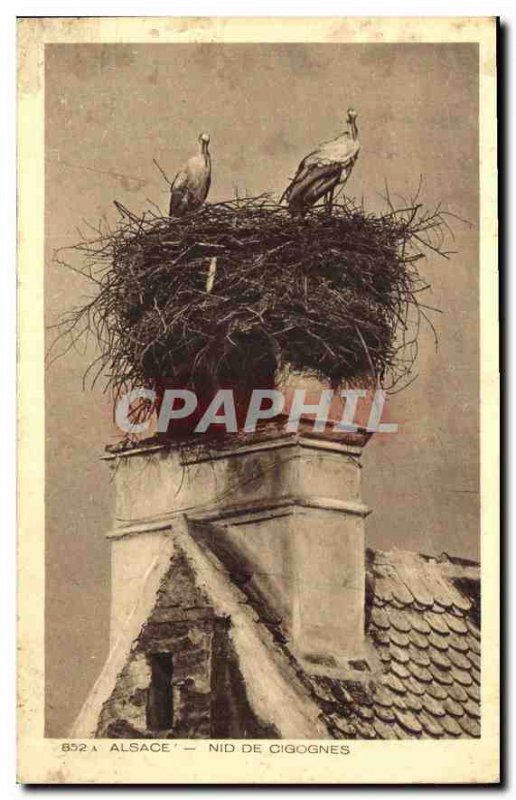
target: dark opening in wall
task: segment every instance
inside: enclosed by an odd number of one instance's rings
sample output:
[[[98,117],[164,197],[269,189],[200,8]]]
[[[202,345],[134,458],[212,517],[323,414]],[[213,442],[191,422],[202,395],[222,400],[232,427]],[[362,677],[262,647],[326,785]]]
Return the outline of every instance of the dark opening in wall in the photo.
[[[149,689],[147,708],[147,725],[150,730],[163,730],[172,728],[173,722],[172,663],[172,654],[159,652],[151,654],[150,658],[151,672],[151,683]]]

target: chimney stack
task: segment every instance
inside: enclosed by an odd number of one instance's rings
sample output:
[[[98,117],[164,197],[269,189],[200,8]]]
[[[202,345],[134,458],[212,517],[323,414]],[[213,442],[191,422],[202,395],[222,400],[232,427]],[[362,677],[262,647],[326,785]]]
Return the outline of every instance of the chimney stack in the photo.
[[[159,576],[165,572],[170,556],[170,533],[178,516],[186,516],[192,535],[200,538],[226,568],[229,580],[240,573],[243,583],[278,622],[295,656],[313,670],[349,669],[349,661],[364,659],[365,559],[365,518],[369,512],[361,500],[360,457],[369,433],[313,433],[311,423],[302,422],[297,433],[288,433],[276,424],[266,425],[253,434],[242,434],[214,450],[180,451],[174,448],[144,447],[107,457],[116,465],[116,524],[112,532],[112,647],[116,643],[130,615],[139,586],[151,569]]]

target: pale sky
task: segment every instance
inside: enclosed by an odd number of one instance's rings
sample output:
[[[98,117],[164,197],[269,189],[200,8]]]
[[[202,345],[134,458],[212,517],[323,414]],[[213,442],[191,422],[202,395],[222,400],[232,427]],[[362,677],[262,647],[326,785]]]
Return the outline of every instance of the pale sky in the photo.
[[[364,201],[368,210],[381,210],[385,180],[392,195],[413,195],[423,174],[422,200],[429,205],[438,203],[473,224],[454,223],[456,255],[448,261],[431,256],[421,269],[432,288],[426,301],[444,312],[433,317],[440,340],[436,352],[430,330],[422,329],[416,382],[390,401],[390,418],[399,424],[398,434],[370,440],[363,459],[364,500],[374,511],[368,519],[367,545],[382,549],[397,548],[475,558],[479,556],[478,481],[478,228],[477,45],[342,45],[221,45],[217,44],[91,45],[46,46],[46,286],[47,322],[83,300],[91,290],[84,280],[52,262],[54,248],[75,244],[88,221],[116,220],[115,199],[139,213],[155,201],[165,211],[168,201],[166,187],[151,159],[156,158],[171,178],[193,151],[200,130],[210,132],[213,167],[211,201],[270,191],[280,194],[299,161],[320,142],[342,131],[348,106],[357,109],[361,151],[346,192]],[[47,734],[63,737],[100,670],[107,652],[109,605],[109,547],[103,535],[110,526],[113,498],[109,471],[101,459],[105,444],[114,440],[109,396],[82,386],[82,376],[95,351],[93,342],[86,353],[70,352],[47,373]]]

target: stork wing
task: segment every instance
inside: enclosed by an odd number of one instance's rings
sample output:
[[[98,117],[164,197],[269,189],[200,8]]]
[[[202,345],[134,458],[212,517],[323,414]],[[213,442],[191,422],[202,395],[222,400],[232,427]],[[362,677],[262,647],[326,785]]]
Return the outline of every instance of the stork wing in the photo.
[[[305,179],[291,188],[288,200],[290,211],[294,213],[304,213],[308,208],[316,203],[324,196],[338,185],[341,175],[341,167],[331,169],[313,169]]]
[[[303,159],[298,168],[295,176],[285,191],[280,201],[281,202],[285,199],[289,202],[295,188],[307,181],[318,180],[326,176],[330,178],[338,170],[340,174],[343,169],[353,165],[359,150],[359,142],[351,139],[347,132],[335,139],[322,143],[318,148]]]
[[[211,180],[211,162],[206,163],[204,157],[198,155],[189,159],[185,166],[176,176],[171,187],[170,207],[169,216],[180,216],[185,213],[199,208],[205,200],[209,191]]]
[[[188,202],[188,176],[186,170],[181,170],[176,176],[171,186],[171,190],[169,212],[169,216],[179,216],[186,211]]]
[[[342,165],[334,162],[327,163],[315,162],[311,163],[307,160],[311,157],[309,155],[299,166],[298,170],[294,178],[285,191],[280,202],[284,199],[290,204],[296,203],[298,198],[305,195],[310,187],[327,182],[334,185],[339,181],[342,170]]]

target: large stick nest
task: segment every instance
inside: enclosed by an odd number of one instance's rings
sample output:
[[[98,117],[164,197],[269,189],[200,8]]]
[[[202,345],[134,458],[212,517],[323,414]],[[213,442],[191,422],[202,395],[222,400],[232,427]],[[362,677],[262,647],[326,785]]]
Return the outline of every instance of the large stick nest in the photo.
[[[84,238],[73,248],[84,259],[80,270],[96,284],[94,299],[59,321],[58,340],[69,336],[73,343],[92,330],[96,334],[101,353],[94,367],[117,392],[138,386],[156,387],[168,378],[189,386],[199,379],[263,375],[275,368],[289,367],[338,384],[374,382],[388,389],[409,376],[417,350],[417,333],[427,308],[417,297],[427,287],[417,271],[417,263],[427,248],[445,255],[441,249],[443,217],[439,210],[427,212],[420,204],[376,216],[350,204],[335,206],[331,215],[317,208],[303,218],[292,217],[285,208],[265,197],[206,205],[199,211],[177,220],[147,212],[141,218],[123,209],[115,229],[100,228],[93,239]],[[215,256],[216,270],[212,291],[207,290],[208,267]]]

